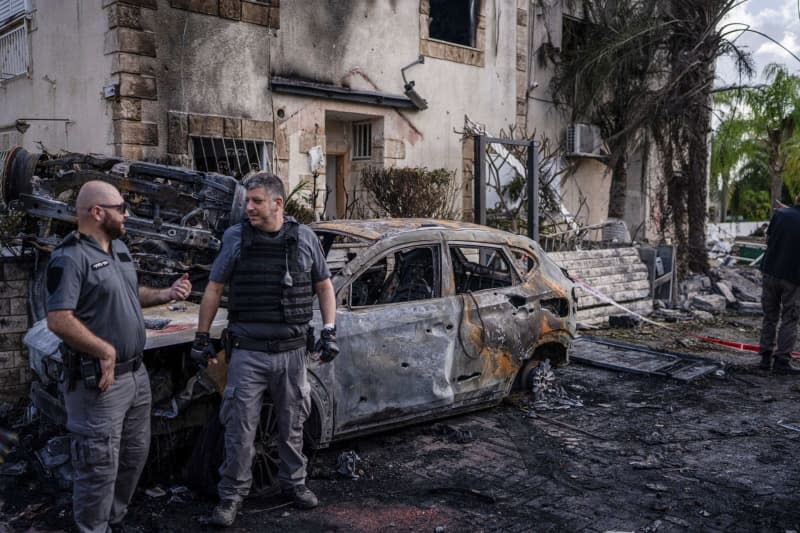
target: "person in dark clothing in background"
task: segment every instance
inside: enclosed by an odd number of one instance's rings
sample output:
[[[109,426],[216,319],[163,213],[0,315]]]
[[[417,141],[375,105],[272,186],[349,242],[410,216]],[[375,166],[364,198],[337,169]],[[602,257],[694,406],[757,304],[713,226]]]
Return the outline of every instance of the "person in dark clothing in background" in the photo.
[[[771,218],[767,232],[767,249],[761,264],[761,269],[763,273],[762,302],[763,315],[760,342],[761,368],[767,370],[772,369],[774,373],[799,374],[800,369],[791,364],[791,354],[796,340],[798,321],[800,317],[800,194],[798,194],[793,206],[778,208]]]

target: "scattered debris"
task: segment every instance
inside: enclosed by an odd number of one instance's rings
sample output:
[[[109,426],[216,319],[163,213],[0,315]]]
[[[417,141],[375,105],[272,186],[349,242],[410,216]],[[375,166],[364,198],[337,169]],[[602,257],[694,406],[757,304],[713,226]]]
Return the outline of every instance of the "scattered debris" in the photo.
[[[169,319],[145,318],[144,322],[146,329],[157,330],[161,330],[165,328],[173,320]]]
[[[25,461],[20,461],[15,463],[7,463],[0,466],[0,476],[6,476],[17,477],[21,476],[27,472],[28,468],[28,463]]]
[[[167,492],[162,488],[157,485],[153,487],[144,491],[146,495],[152,498],[160,498],[166,496]]]
[[[351,450],[340,454],[337,459],[337,463],[336,472],[343,477],[351,479],[359,479],[359,476],[357,472],[357,468],[358,462],[362,459],[355,453],[357,452]]]
[[[725,299],[727,304],[736,304],[737,300],[728,284],[724,281],[720,281],[714,284],[716,288]]]
[[[694,294],[690,300],[690,303],[693,308],[717,314],[724,312],[726,308],[727,304],[726,300],[723,296],[715,294]]]
[[[800,425],[793,423],[784,422],[780,419],[777,423],[778,426],[797,432],[800,432]]]
[[[12,446],[19,442],[19,438],[17,433],[2,429],[0,429],[0,463],[4,462],[5,458],[12,449]]]
[[[629,464],[635,468],[633,469],[657,469],[662,467],[662,463],[655,455],[651,454],[645,458],[638,460],[630,461]]]
[[[181,504],[186,502],[185,497],[191,496],[191,491],[185,486],[181,485],[177,485],[169,488],[170,497],[167,503],[170,504]]]
[[[698,320],[705,322],[710,322],[714,320],[714,316],[712,313],[698,309],[692,310],[692,315]]]
[[[451,442],[462,444],[472,441],[474,437],[471,431],[456,428],[447,424],[437,423],[432,426],[432,430],[437,434],[446,437]]]
[[[546,417],[540,414],[533,412],[528,412],[527,415],[530,418],[535,418],[539,420],[584,434],[593,438],[604,441],[607,440],[606,438],[591,432],[582,429],[577,427],[552,418]]]
[[[70,458],[70,436],[66,435],[55,437],[49,440],[45,447],[35,452],[36,456],[43,468],[49,470],[67,462]]]
[[[647,374],[673,378],[682,381],[689,382],[701,377],[715,372],[720,369],[720,363],[711,359],[663,350],[654,350],[645,346],[588,336],[581,336],[573,342],[572,360],[576,362],[613,370],[642,374]]]
[[[763,310],[760,303],[739,301],[737,305],[737,309],[740,313],[747,314],[752,314],[759,315],[763,314]]]
[[[608,317],[609,319],[609,327],[616,328],[635,328],[642,324],[642,319],[638,317],[631,315],[612,315]]]
[[[582,407],[583,404],[580,399],[576,399],[570,398],[564,388],[556,382],[556,376],[551,367],[549,359],[545,359],[531,374],[531,388],[534,398],[534,409],[538,410],[559,409],[567,409],[573,407]]]
[[[71,439],[69,435],[62,435],[51,438],[43,448],[34,452],[34,454],[45,477],[51,479],[55,479],[61,489],[70,489],[74,479],[74,471],[70,459],[70,451]]]

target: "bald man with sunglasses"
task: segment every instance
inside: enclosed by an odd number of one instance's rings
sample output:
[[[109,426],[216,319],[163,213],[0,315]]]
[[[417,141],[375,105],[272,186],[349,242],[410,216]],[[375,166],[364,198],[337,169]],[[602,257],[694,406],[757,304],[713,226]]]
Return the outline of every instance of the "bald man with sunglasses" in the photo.
[[[76,200],[78,228],[61,242],[52,253],[47,272],[47,317],[49,329],[61,338],[66,370],[63,389],[67,414],[67,427],[72,437],[71,455],[75,474],[73,488],[73,512],[76,525],[82,533],[106,533],[121,525],[149,452],[151,394],[148,374],[142,362],[142,354],[145,344],[145,330],[142,308],[187,298],[192,290],[186,273],[167,288],[157,289],[138,286],[136,270],[128,248],[120,239],[125,233],[125,222],[129,215],[127,204],[114,186],[100,181],[89,181],[81,187]]]

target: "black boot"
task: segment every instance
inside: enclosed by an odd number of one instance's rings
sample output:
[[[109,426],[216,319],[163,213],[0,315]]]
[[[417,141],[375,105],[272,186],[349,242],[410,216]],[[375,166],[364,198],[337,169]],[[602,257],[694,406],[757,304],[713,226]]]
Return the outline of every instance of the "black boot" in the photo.
[[[761,360],[759,364],[759,368],[765,370],[770,370],[772,366],[772,362],[773,358],[771,351],[761,352]]]
[[[800,374],[800,368],[793,365],[790,358],[786,357],[787,358],[775,358],[773,366],[773,373],[776,374],[793,375]]]

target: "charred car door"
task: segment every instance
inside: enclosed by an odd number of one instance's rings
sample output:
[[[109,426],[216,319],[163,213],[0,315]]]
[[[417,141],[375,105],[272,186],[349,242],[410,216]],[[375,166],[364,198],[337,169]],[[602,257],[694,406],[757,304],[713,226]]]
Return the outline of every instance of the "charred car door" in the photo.
[[[380,426],[399,425],[451,404],[453,400],[449,369],[457,341],[456,332],[458,309],[453,298],[442,298],[442,241],[430,240],[400,245],[379,253],[371,260],[366,261],[337,292],[337,326],[339,344],[342,351],[335,363],[334,397],[335,401],[335,433],[339,436]]]
[[[457,400],[473,402],[492,401],[500,398],[506,394],[523,362],[532,355],[539,332],[540,308],[537,295],[522,280],[513,266],[507,248],[498,244],[453,241],[448,244],[449,259],[452,265],[454,291],[462,308],[458,327],[459,347],[462,351],[461,357],[455,359],[452,369],[452,380]]]

